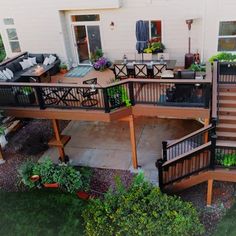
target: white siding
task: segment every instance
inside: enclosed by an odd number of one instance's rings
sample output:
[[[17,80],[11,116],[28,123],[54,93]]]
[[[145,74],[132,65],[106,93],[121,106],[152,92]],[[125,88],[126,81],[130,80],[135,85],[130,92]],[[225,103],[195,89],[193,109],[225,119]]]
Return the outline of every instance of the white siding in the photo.
[[[192,52],[199,51],[206,61],[213,54],[217,52],[217,39],[219,24],[219,20],[236,20],[236,0],[123,0],[49,0],[34,1],[32,0],[13,0],[0,0],[0,33],[2,33],[3,39],[6,46],[8,55],[11,56],[11,53],[2,19],[8,17],[13,17],[15,21],[15,26],[17,30],[22,51],[39,52],[52,52],[57,53],[64,61],[74,57],[71,39],[71,31],[70,22],[67,20],[70,13],[99,13],[101,16],[101,33],[103,49],[107,55],[112,59],[117,59],[122,57],[125,52],[130,57],[135,56],[135,22],[140,19],[145,20],[162,20],[163,28],[163,42],[166,46],[171,58],[178,60],[178,64],[183,64],[184,56],[188,49],[188,32],[185,20],[193,18],[194,22],[192,26]],[[115,22],[115,27],[112,31],[109,26],[111,21]]]

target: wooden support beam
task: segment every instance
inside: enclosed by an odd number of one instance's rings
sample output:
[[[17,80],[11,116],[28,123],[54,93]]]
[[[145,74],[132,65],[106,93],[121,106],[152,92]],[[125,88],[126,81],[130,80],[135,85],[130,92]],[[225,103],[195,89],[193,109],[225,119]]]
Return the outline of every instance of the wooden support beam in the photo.
[[[53,127],[56,141],[59,143],[60,143],[62,144],[57,146],[59,154],[60,157],[62,162],[65,162],[65,155],[64,146],[61,140],[61,137],[59,127],[58,120],[54,119],[52,119]]]
[[[209,179],[208,181],[207,194],[207,206],[211,206],[212,202],[212,198],[213,186],[213,179]]]
[[[131,142],[132,154],[132,160],[133,168],[136,169],[138,168],[137,153],[136,142],[135,133],[134,122],[134,118],[132,114],[130,117],[129,115],[129,119],[130,135]]]
[[[204,121],[204,127],[207,127],[208,126],[210,122],[209,123],[210,119],[209,118],[205,118]],[[208,138],[208,133],[205,133],[204,139],[204,143],[207,143],[209,141]]]

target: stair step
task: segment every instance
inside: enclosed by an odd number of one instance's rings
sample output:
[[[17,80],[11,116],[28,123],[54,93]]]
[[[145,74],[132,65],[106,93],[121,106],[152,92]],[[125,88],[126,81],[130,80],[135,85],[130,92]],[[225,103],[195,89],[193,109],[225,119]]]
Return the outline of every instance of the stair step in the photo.
[[[222,85],[220,86],[219,87],[219,92],[231,92],[229,93],[233,92],[231,93],[236,92],[236,86],[230,85]]]
[[[223,132],[219,131],[218,130],[217,135],[219,139],[228,140],[235,140],[236,138],[236,132]]]
[[[235,116],[225,115],[220,115],[219,118],[219,124],[223,124],[221,123],[226,124],[236,124],[236,114]]]
[[[234,100],[220,100],[218,104],[219,104],[219,107],[236,108],[236,101]]]
[[[216,145],[222,147],[235,147],[236,149],[236,141],[232,141],[222,140],[217,140]]]
[[[219,107],[219,115],[223,115],[236,116],[236,108],[232,108],[231,106],[231,108],[227,107]]]
[[[223,123],[219,123],[217,126],[217,131],[226,132],[236,132],[236,124],[229,124]]]

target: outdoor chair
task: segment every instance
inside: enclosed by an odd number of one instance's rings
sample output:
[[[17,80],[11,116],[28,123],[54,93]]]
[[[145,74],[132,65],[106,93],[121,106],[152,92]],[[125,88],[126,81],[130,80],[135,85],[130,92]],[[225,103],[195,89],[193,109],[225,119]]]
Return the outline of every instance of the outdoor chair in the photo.
[[[146,78],[148,77],[148,73],[147,66],[146,64],[134,64],[134,74],[135,78]]]
[[[163,72],[166,71],[166,65],[158,64],[154,64],[153,67],[153,78],[160,78]]]
[[[84,83],[82,84],[91,85],[91,88],[87,87],[89,88],[83,88],[82,91],[82,96],[84,99],[81,104],[82,104],[83,107],[89,107],[96,106],[98,104],[98,100],[91,97],[98,94],[98,89],[94,88],[94,85],[97,85],[97,78],[92,78],[94,79],[90,79],[82,82]]]
[[[128,72],[127,65],[125,64],[114,64],[114,71],[115,77],[120,79],[124,79],[130,77],[128,76]]]

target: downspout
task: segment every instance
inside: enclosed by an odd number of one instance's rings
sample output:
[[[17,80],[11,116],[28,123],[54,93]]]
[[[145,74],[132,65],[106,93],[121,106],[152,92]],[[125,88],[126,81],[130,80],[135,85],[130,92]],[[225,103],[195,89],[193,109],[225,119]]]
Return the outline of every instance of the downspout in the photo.
[[[202,23],[202,41],[201,56],[202,54],[201,58],[201,62],[202,64],[205,60],[204,61],[205,53],[204,55],[205,49],[205,44],[206,34],[205,36],[206,32],[206,19],[207,5],[207,1],[203,0],[204,4],[203,3],[203,8]]]

